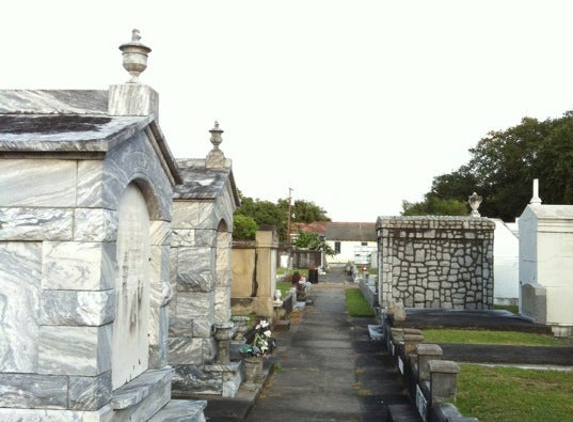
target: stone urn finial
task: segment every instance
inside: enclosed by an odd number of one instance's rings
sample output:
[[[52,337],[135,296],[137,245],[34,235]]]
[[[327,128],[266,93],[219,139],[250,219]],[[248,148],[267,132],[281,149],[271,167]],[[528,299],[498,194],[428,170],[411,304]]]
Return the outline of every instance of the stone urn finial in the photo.
[[[226,160],[224,154],[219,148],[219,146],[222,142],[222,136],[221,136],[224,131],[219,127],[219,122],[215,121],[213,129],[209,131],[211,134],[210,141],[213,146],[212,150],[208,153],[206,161],[206,168],[221,168],[225,167]]]
[[[140,42],[141,37],[138,29],[132,29],[132,39],[130,43],[122,44],[119,48],[123,54],[123,67],[130,73],[131,79],[127,82],[132,83],[139,83],[138,78],[141,73],[147,68],[147,59],[148,55],[151,51],[151,49]]]
[[[223,130],[219,128],[219,122],[215,120],[214,124],[214,128],[209,131],[211,134],[210,142],[212,143],[214,147],[213,150],[218,150],[219,146],[222,142],[222,136],[221,136],[224,131]]]
[[[478,193],[474,192],[471,196],[468,197],[468,201],[470,206],[472,210],[470,215],[472,216],[470,217],[480,217],[480,212],[479,214],[478,209],[482,201],[482,197],[476,194]]]

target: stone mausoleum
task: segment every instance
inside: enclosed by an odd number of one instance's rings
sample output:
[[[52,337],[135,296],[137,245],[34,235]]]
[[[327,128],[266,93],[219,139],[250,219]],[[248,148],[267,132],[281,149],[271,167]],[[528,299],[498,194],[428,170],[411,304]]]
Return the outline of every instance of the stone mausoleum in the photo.
[[[520,313],[534,322],[551,326],[555,336],[573,336],[573,312],[571,304],[573,303],[573,205],[544,205],[539,197],[537,180],[535,180],[532,200],[522,213],[518,221],[519,229],[519,271],[520,293]]]
[[[229,343],[237,328],[231,322],[231,259],[233,212],[239,204],[239,198],[233,175],[231,160],[226,158],[220,148],[223,131],[216,121],[214,128],[210,130],[213,147],[205,159],[178,159],[177,164],[184,183],[175,187],[174,196],[171,249],[172,268],[171,281],[175,296],[170,305],[169,344],[169,362],[175,369],[173,385],[174,393],[184,395],[189,393],[214,394],[225,396],[234,396],[242,381],[241,362],[230,362],[228,349]]]
[[[456,309],[473,310],[492,309],[494,296],[493,265],[494,222],[486,218],[478,217],[441,217],[426,216],[422,217],[379,217],[376,226],[378,240],[379,280],[379,302],[383,308],[399,302],[408,308]]]
[[[149,48],[141,44],[138,32],[134,31],[132,41],[121,46],[125,67],[133,77],[128,83],[112,86],[107,90],[47,91],[0,91],[0,418],[3,422],[70,421],[204,421],[204,401],[171,400],[172,368],[168,363],[168,318],[173,289],[170,283],[171,222],[174,187],[182,182],[176,164],[158,123],[158,95],[153,89],[138,82],[138,74],[145,69]]]

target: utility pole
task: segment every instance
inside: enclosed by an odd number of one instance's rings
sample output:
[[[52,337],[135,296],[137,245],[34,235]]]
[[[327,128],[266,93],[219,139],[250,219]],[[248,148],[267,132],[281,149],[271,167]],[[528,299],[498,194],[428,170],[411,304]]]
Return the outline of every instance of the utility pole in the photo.
[[[287,226],[287,242],[290,247],[291,239],[290,233],[291,213],[291,194],[293,190],[293,189],[289,187],[289,192],[288,201],[289,199],[288,206]]]

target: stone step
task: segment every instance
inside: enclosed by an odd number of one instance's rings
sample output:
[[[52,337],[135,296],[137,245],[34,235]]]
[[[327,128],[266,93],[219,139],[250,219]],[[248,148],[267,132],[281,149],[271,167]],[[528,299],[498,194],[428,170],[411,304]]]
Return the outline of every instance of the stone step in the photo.
[[[207,400],[172,400],[152,417],[148,422],[206,422],[204,411],[207,405]]]
[[[392,405],[388,405],[389,414],[389,422],[422,422],[422,419],[417,410],[413,405],[409,404],[396,404]]]

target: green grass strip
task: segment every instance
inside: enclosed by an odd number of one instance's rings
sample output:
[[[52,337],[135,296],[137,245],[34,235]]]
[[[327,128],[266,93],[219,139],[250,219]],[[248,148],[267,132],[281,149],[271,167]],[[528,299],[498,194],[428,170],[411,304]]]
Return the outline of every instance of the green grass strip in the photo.
[[[533,370],[504,367],[489,367],[477,365],[463,364],[458,378],[456,406],[464,417],[475,417],[484,422],[552,422],[573,421],[573,406],[571,398],[573,394],[573,371]]]
[[[474,344],[489,344],[512,345],[535,346],[569,346],[570,341],[550,335],[509,331],[472,330],[452,329],[427,329],[423,331],[424,341],[434,343],[451,343]]]
[[[347,309],[350,316],[355,317],[373,317],[374,313],[370,305],[364,297],[360,289],[356,288],[349,288],[345,290],[346,297]]]

